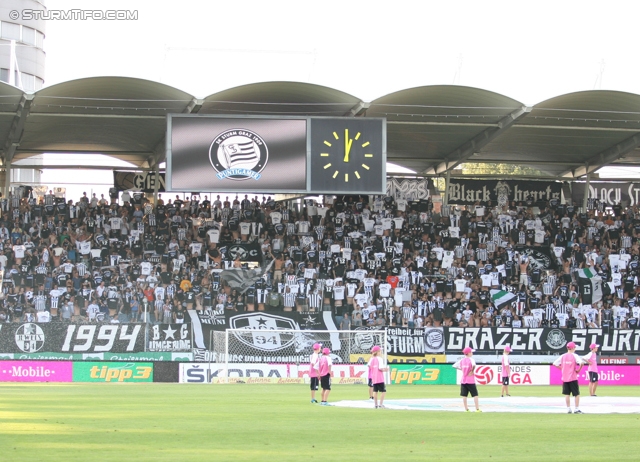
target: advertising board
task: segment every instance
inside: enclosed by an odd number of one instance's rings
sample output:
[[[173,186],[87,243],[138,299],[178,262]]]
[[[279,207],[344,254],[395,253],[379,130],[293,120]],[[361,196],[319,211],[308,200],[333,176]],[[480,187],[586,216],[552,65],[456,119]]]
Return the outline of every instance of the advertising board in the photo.
[[[0,382],[71,382],[73,377],[72,372],[72,363],[64,361],[0,361]]]

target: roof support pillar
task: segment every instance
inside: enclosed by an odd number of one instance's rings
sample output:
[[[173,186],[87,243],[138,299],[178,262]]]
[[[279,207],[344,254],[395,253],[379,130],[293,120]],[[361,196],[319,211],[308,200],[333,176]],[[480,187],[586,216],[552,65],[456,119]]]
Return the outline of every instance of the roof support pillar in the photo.
[[[587,173],[586,178],[585,191],[584,191],[582,208],[585,213],[586,213],[587,209],[590,185],[591,173]],[[588,170],[588,163],[586,166],[587,172]]]
[[[450,179],[451,171],[449,168],[447,171],[446,169],[445,182],[445,190],[443,198],[443,205],[448,205],[449,195],[449,191]]]
[[[354,107],[344,114],[344,116],[349,117],[356,117],[361,116],[366,114],[366,110],[370,107],[370,103],[366,103],[362,101],[359,101]]]
[[[154,206],[158,206],[158,196],[159,182],[160,184],[159,177],[159,162],[155,162],[154,169],[154,173],[155,177],[153,195],[154,202]]]
[[[4,157],[6,161],[10,161],[14,156],[17,149],[19,147],[27,117],[29,116],[31,104],[35,95],[31,94],[24,94],[20,102],[9,133],[3,148]]]
[[[10,198],[11,176],[11,170],[12,172],[11,163],[11,159],[6,157],[5,162],[5,179],[3,191],[3,197],[4,197],[8,199]]]

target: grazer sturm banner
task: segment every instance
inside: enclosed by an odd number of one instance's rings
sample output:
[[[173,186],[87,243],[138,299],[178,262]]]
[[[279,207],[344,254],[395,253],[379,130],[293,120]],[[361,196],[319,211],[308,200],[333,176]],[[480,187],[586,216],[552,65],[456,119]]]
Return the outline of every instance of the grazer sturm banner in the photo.
[[[637,206],[640,202],[640,182],[609,182],[601,181],[593,182],[589,182],[589,198],[594,198],[607,205],[610,206],[624,202],[631,206]],[[572,201],[577,204],[581,205],[583,201],[586,183],[571,183],[571,188]]]
[[[601,354],[621,354],[636,353],[640,347],[640,330],[622,329],[567,329],[545,328],[461,328],[450,327],[445,328],[446,348],[447,354],[458,353],[464,348],[468,346],[479,352],[501,352],[506,346],[510,346],[514,352],[528,353],[545,352],[555,353],[566,352],[566,343],[573,341],[576,345],[576,353],[583,355],[589,352],[589,344],[594,343],[601,345]]]
[[[433,354],[444,353],[445,349],[443,328],[439,327],[416,328],[418,329],[399,327],[390,327],[386,329],[387,331],[387,354],[398,356],[413,356],[421,354]]]
[[[155,191],[156,183],[159,192],[165,192],[165,172],[159,172],[157,177],[155,172],[116,171],[113,171],[114,179],[114,187],[120,191],[138,191],[148,193],[152,193]]]
[[[27,354],[42,353],[95,353],[106,352],[119,353],[144,351],[144,326],[140,324],[83,324],[43,323],[14,323],[10,324],[0,324],[0,352],[5,353]]]
[[[416,179],[394,178],[388,178],[386,185],[386,194],[397,199],[416,200],[427,200],[430,196],[429,188],[430,184],[428,179]]]
[[[152,326],[149,331],[148,351],[170,352],[179,351],[190,351],[193,347],[191,336],[191,325],[187,323],[181,324],[157,324]]]
[[[470,205],[477,203],[484,205],[505,205],[511,201],[535,204],[545,204],[552,199],[561,199],[562,182],[505,180],[482,180],[450,179],[448,193],[448,200],[449,204]]]

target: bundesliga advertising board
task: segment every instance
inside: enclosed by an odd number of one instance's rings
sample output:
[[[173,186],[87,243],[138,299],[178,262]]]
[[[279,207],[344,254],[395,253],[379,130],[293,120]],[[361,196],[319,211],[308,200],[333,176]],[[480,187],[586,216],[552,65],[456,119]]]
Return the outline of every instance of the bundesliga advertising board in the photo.
[[[550,369],[556,369],[548,365],[512,365],[510,366],[511,372],[510,382],[514,385],[550,385]],[[501,385],[501,381],[502,365],[477,365],[474,374],[477,385]],[[462,373],[458,369],[457,374],[457,383],[460,384]]]

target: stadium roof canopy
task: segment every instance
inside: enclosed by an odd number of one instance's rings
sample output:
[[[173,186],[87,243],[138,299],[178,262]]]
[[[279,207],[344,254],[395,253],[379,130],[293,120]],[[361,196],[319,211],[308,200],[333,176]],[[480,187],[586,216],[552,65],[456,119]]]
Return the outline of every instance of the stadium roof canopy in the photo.
[[[44,153],[79,153],[78,165],[94,168],[83,159],[94,153],[107,155],[127,161],[141,168],[152,168],[165,159],[166,114],[174,113],[237,115],[385,117],[387,121],[387,160],[422,174],[441,175],[466,162],[496,162],[532,166],[550,177],[578,178],[607,165],[640,166],[640,95],[613,91],[584,91],[559,96],[530,107],[508,97],[481,89],[450,85],[426,86],[402,90],[368,102],[338,90],[312,84],[293,82],[270,82],[250,84],[218,92],[202,99],[158,82],[122,77],[95,77],[66,82],[45,88],[35,93],[26,93],[12,86],[0,83],[0,157],[3,165]]]

